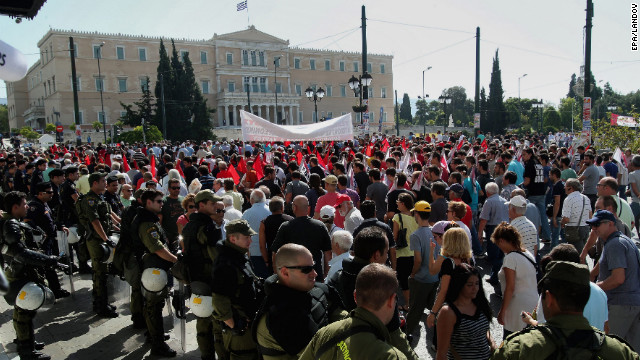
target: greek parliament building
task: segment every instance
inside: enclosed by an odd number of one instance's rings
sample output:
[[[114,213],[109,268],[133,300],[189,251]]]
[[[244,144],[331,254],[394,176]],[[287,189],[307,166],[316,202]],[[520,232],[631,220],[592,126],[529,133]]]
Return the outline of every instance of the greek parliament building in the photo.
[[[314,103],[305,96],[307,87],[325,89],[325,96],[317,104],[319,118],[332,118],[351,112],[354,125],[360,124],[360,115],[351,109],[359,101],[347,83],[352,75],[362,74],[364,65],[373,78],[369,90],[370,125],[376,130],[381,116],[384,128],[393,127],[393,90],[392,55],[368,54],[367,64],[362,64],[362,53],[289,47],[289,42],[260,31],[251,26],[245,30],[221,35],[215,34],[211,40],[175,40],[176,49],[181,56],[188,52],[193,65],[196,80],[210,108],[216,109],[211,118],[214,128],[236,127],[240,125],[239,110],[248,110],[248,97],[254,114],[274,122],[276,118],[283,124],[301,124],[315,122]],[[104,115],[107,125],[116,123],[125,111],[119,103],[130,104],[142,98],[142,86],[151,86],[152,95],[157,77],[160,38],[142,36],[56,30],[51,29],[39,40],[40,59],[29,68],[26,78],[16,82],[6,82],[10,128],[20,128],[25,125],[42,130],[47,124],[60,122],[66,131],[75,122],[72,86],[69,37],[73,37],[76,50],[76,67],[81,129],[89,129],[94,122],[103,121],[99,87],[103,86]],[[164,39],[167,51],[171,57],[171,39]],[[168,107],[172,99],[165,98]],[[245,91],[248,83],[250,92]],[[146,83],[147,76],[151,83]]]

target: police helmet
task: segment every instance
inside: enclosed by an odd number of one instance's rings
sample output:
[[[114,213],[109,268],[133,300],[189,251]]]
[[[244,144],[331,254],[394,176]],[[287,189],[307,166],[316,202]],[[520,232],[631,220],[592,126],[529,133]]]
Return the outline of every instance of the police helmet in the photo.
[[[55,297],[52,291],[47,287],[33,282],[29,282],[20,289],[16,298],[15,305],[23,310],[34,311],[43,308],[50,308],[55,302]]]
[[[153,293],[158,293],[164,290],[168,283],[168,278],[167,273],[165,270],[158,268],[148,268],[143,271],[141,278],[141,281],[143,289],[148,292]]]
[[[109,264],[113,261],[115,250],[115,248],[112,248],[109,244],[105,242],[101,242],[100,245],[102,252],[101,256],[100,258],[101,262]]]
[[[198,317],[202,318],[206,318],[211,316],[213,312],[212,297],[212,292],[210,287],[206,283],[196,281],[191,283],[191,287],[192,293],[189,300],[190,308],[194,314]]]

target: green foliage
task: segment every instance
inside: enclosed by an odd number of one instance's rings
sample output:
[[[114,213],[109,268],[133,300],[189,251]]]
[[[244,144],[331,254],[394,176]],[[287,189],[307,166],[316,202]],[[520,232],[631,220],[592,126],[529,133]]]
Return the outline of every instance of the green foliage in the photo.
[[[6,133],[10,131],[9,126],[8,113],[8,109],[7,105],[0,105],[0,133]]]
[[[592,139],[598,148],[608,148],[613,150],[617,147],[623,149],[630,148],[635,153],[640,147],[640,134],[638,129],[630,127],[618,126],[611,126],[609,119],[605,119],[592,121]],[[638,120],[640,114],[635,110],[629,114]],[[607,113],[607,117],[610,118],[611,113]]]
[[[560,123],[559,130],[570,131],[572,128],[571,124],[574,123],[574,129],[581,129],[581,118],[582,112],[580,107],[579,109],[576,99],[571,97],[567,98],[561,99],[560,103],[558,107],[558,113],[560,117]]]
[[[26,138],[30,140],[34,140],[38,138],[40,135],[31,128],[27,126],[24,126],[24,127],[20,129],[19,134]]]
[[[76,130],[76,126],[75,124],[71,124],[69,127],[70,130],[74,131]]]
[[[49,133],[57,131],[56,130],[56,125],[55,125],[51,123],[47,123],[45,127],[45,132]]]
[[[120,122],[134,127],[142,124],[142,120],[151,121],[154,119],[153,108],[153,98],[150,91],[150,86],[140,88],[143,94],[141,100],[130,104],[126,104],[119,102],[126,112],[125,116],[122,116]],[[148,85],[150,82],[148,76],[146,79]],[[138,110],[133,110],[133,105],[136,106]]]
[[[499,64],[499,53],[497,49],[493,62],[491,78],[489,88],[489,95],[487,103],[487,121],[481,122],[481,129],[485,132],[490,132],[493,134],[500,133],[504,133],[508,127],[504,102],[503,103],[504,94],[501,81],[501,72]]]
[[[546,128],[550,127],[556,130],[544,130],[548,133],[548,131],[555,131],[561,128],[562,124],[562,120],[558,112],[553,106],[549,106],[544,109],[543,116],[543,126]]]
[[[426,100],[427,99],[420,99],[416,101],[416,108],[417,108],[415,116],[414,123],[422,125],[425,125],[428,118],[427,115],[428,110],[428,106]]]
[[[473,126],[474,103],[473,100],[467,98],[466,89],[460,86],[454,86],[443,91],[442,95],[451,98],[451,103],[446,106],[446,121],[448,126],[448,119],[450,114],[453,115],[454,123],[457,126]]]
[[[96,121],[92,123],[92,127],[93,127],[95,131],[99,131],[103,128],[103,124],[100,121]]]
[[[406,93],[404,93],[402,103],[400,107],[400,119],[408,120],[410,123],[413,118],[411,111],[411,105],[409,95]]]
[[[143,142],[143,137],[142,126],[136,126],[132,131],[124,132],[120,135],[118,140],[129,144],[137,142]],[[146,142],[157,142],[162,141],[163,137],[161,132],[156,125],[148,125],[146,132]]]

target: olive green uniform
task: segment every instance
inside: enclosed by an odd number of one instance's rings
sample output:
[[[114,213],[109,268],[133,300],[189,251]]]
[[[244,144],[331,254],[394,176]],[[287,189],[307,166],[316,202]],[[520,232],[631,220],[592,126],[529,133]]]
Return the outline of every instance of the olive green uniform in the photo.
[[[98,236],[91,223],[97,219],[100,223],[106,235],[109,236],[112,229],[111,214],[110,206],[101,196],[91,190],[75,205],[78,211],[79,221],[85,232],[87,247],[91,258],[93,273],[93,288],[92,293],[94,301],[94,310],[98,312],[108,307],[107,280],[108,271],[107,266],[102,260],[104,254],[102,246],[103,240]]]
[[[256,345],[251,334],[249,321],[254,318],[259,303],[256,297],[254,278],[247,255],[248,250],[235,245],[228,240],[218,242],[216,246],[218,250],[218,256],[214,262],[213,271],[213,296],[214,318],[220,322],[233,318],[236,327],[232,330],[223,323],[223,342],[225,350],[229,353],[229,359],[257,359],[258,355]]]
[[[546,324],[528,328],[516,333],[510,335],[493,354],[491,358],[496,360],[507,359],[545,359],[556,352],[558,349],[557,341],[562,341],[561,339],[557,339],[549,329],[549,325],[561,331],[565,338],[571,336],[575,331],[582,330],[592,330],[596,333],[599,333],[604,339],[599,350],[594,351],[598,359],[639,359],[638,354],[631,349],[632,348],[619,338],[606,335],[599,330],[590,326],[588,320],[581,315],[573,315],[564,314],[557,315],[548,320]]]
[[[199,213],[195,213],[191,215],[190,220],[184,228],[182,234],[185,246],[185,257],[189,266],[190,281],[193,282],[197,281],[206,283],[208,286],[212,286],[212,265],[217,256],[216,243],[221,239],[222,233],[220,228],[216,226],[212,219],[207,215]],[[219,322],[214,320],[213,317],[204,318],[198,317],[196,321],[197,343],[203,359],[214,358],[214,350],[219,358],[225,359],[227,355],[222,342],[222,328]]]
[[[155,252],[164,248],[167,240],[159,222],[159,218],[144,208],[140,208],[138,212],[138,217],[140,221],[137,230],[137,234],[140,240],[146,249],[146,256],[156,257]],[[161,294],[154,296],[147,296],[144,305],[144,315],[152,344],[164,343],[164,331],[162,313],[165,299],[169,289],[165,287]],[[171,264],[162,259],[161,263]],[[168,272],[169,277],[168,266],[164,270]],[[137,224],[135,220],[134,226]]]
[[[319,358],[323,360],[336,359],[366,359],[370,360],[381,359],[407,359],[401,351],[390,345],[391,337],[385,325],[371,312],[359,307],[352,311],[349,318],[328,325],[318,331],[300,357],[301,360],[310,360]],[[356,327],[363,327],[368,330],[355,333],[340,339],[341,335]],[[320,354],[319,351],[324,344],[329,342],[333,339],[338,339],[339,341]]]

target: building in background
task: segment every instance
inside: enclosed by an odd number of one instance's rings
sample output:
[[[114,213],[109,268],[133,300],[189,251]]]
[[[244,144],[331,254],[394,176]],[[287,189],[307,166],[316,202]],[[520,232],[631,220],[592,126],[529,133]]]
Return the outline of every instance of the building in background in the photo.
[[[248,110],[249,99],[252,113],[271,121],[289,125],[315,122],[314,104],[305,97],[307,87],[324,88],[326,95],[318,105],[318,119],[329,119],[351,112],[354,125],[360,123],[360,114],[353,113],[352,106],[359,102],[348,84],[349,77],[362,73],[362,67],[366,66],[373,79],[369,92],[370,121],[374,129],[379,124],[381,109],[384,127],[393,127],[393,90],[392,55],[368,54],[368,64],[362,64],[362,53],[289,47],[289,42],[260,31],[251,26],[245,30],[221,35],[215,34],[211,40],[174,39],[176,48],[180,55],[188,53],[193,64],[194,74],[209,107],[217,110],[211,117],[213,127],[239,127],[239,110]],[[26,77],[19,82],[6,82],[10,128],[20,128],[24,125],[43,130],[46,124],[59,122],[66,128],[75,123],[69,45],[69,36],[74,38],[80,114],[79,122],[85,129],[97,121],[106,121],[107,125],[115,124],[125,112],[120,103],[131,104],[142,97],[142,87],[149,86],[153,95],[157,75],[160,38],[129,35],[57,30],[52,29],[38,42],[41,57],[29,70]],[[101,111],[100,90],[103,85],[104,119]],[[170,57],[171,39],[163,39]],[[98,73],[97,58],[100,52],[100,77]],[[165,98],[166,106],[170,106],[171,99]],[[273,62],[278,57],[277,68]]]

